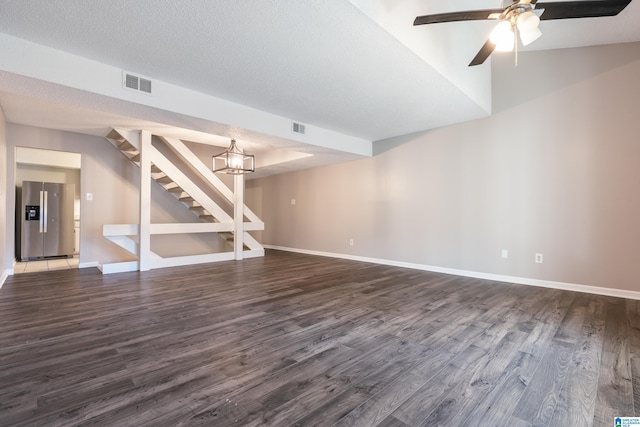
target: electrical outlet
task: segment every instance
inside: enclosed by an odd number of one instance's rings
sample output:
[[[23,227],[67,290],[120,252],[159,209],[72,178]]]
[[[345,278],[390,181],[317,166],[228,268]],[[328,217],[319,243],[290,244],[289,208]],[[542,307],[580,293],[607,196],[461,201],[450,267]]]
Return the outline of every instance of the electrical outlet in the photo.
[[[354,239],[352,238],[350,239],[349,240],[349,244],[350,246],[354,246]]]
[[[543,254],[541,253],[536,253],[535,256],[535,263],[543,263]]]
[[[93,194],[91,193],[86,193],[86,200],[88,201],[92,201],[93,199]]]
[[[501,254],[502,258],[508,258],[508,250],[504,249],[503,249]]]
[[[291,205],[296,205],[296,199],[291,199]]]

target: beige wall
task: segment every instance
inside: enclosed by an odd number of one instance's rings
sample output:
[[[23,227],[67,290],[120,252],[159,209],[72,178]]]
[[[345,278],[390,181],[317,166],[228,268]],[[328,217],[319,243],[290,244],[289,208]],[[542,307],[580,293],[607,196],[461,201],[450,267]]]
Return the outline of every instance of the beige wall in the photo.
[[[510,55],[494,58],[493,71],[494,114],[488,118],[376,143],[374,158],[249,181],[247,191],[249,207],[261,213],[266,225],[262,238],[263,243],[277,246],[367,257],[492,274],[640,291],[640,191],[640,140],[637,123],[640,119],[640,43],[621,45],[522,53],[516,68]],[[534,264],[534,253],[544,253],[544,264]],[[510,251],[507,260],[500,257],[503,249]]]
[[[7,150],[6,145],[6,122],[3,110],[0,106],[0,246],[0,273],[0,286],[2,283],[2,278],[5,277],[5,271],[13,267],[11,266],[8,259],[7,242],[7,228],[8,222],[7,203],[7,199],[9,191],[7,185],[7,177],[8,169],[6,166],[6,154]]]

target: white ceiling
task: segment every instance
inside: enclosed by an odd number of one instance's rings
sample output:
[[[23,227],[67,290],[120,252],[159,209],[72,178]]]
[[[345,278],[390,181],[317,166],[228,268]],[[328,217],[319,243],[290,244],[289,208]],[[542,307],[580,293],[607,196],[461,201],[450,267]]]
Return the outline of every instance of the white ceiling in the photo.
[[[462,10],[500,7],[496,0],[321,0],[206,0],[159,1],[155,0],[0,0],[0,31],[5,34],[250,107],[335,132],[372,141],[483,117],[490,113],[490,63],[477,67],[466,67],[493,27],[491,22],[465,22],[412,27],[416,15]],[[42,91],[18,90],[15,76],[0,75],[0,104],[10,122],[103,135],[109,123],[132,128],[159,127],[164,134],[190,139],[222,144],[222,139],[197,133],[228,135],[223,123],[184,119],[174,114],[131,108],[113,100],[96,109],[63,92],[65,88],[53,90],[43,83]],[[528,49],[547,49],[640,41],[640,0],[635,0],[617,17],[541,22],[542,37]],[[305,157],[289,165],[294,168],[354,158],[334,150],[316,150],[316,163]],[[247,134],[266,143],[265,151],[282,149],[282,139],[259,135],[247,130]],[[313,148],[289,143],[288,149],[311,153]],[[289,169],[272,167],[271,173]]]

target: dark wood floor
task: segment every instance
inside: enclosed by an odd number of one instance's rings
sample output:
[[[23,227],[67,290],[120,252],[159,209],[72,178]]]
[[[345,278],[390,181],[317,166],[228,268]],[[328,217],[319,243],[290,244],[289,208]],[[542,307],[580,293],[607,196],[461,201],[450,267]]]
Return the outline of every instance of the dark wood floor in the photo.
[[[179,425],[250,426],[539,426],[612,426],[614,416],[640,416],[640,304],[636,301],[486,281],[335,259],[271,251],[265,258],[106,276],[93,269],[30,273],[9,278],[0,292],[0,425],[66,425],[170,426]]]

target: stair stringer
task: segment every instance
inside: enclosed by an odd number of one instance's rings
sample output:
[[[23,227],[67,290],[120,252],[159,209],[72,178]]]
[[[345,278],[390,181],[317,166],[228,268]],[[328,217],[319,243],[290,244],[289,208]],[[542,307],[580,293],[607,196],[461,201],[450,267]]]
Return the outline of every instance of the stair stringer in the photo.
[[[198,232],[217,232],[221,237],[225,234],[233,235],[234,219],[221,208],[168,159],[153,146],[150,151],[151,163],[151,176],[162,188],[176,196],[181,203],[197,215],[201,221],[207,221],[211,226],[198,227],[198,223],[178,224],[151,224],[151,234],[164,234]],[[192,166],[227,200],[233,205],[233,192],[198,159],[181,141],[170,138],[159,137],[179,154],[183,159]],[[139,132],[113,128],[107,138],[121,153],[140,168],[140,151],[138,143]],[[228,252],[163,258],[151,252],[151,268],[157,268],[234,259],[234,252]],[[102,232],[105,237],[134,255],[138,255],[138,243],[130,237],[137,235],[139,228],[137,224],[120,224],[118,225],[105,225]],[[264,230],[264,223],[244,204],[244,215],[249,221],[243,223],[243,242],[247,249],[243,250],[243,258],[264,256],[264,247],[247,232],[251,230]],[[125,271],[133,271],[139,269],[139,261],[105,264],[100,267],[104,274]],[[233,237],[230,242],[233,246]]]
[[[158,137],[166,142],[173,150],[190,164],[203,177],[210,183],[212,187],[222,195],[227,201],[233,205],[234,201],[234,195],[232,190],[219,178],[179,139],[160,136]],[[243,236],[243,243],[251,250],[264,251],[264,247],[245,230],[264,230],[264,224],[256,214],[245,204],[243,206],[243,215],[247,218],[248,222],[243,222],[244,231]],[[224,239],[232,244],[233,239]]]
[[[216,222],[215,217],[197,202],[193,197],[178,186],[176,186],[174,181],[169,177],[157,166],[152,163],[151,175],[152,179],[163,189],[171,194],[184,206],[197,216],[201,221],[210,222]],[[112,130],[106,137],[111,143],[117,149],[130,161],[135,165],[140,167],[140,151],[137,139],[139,134],[133,131],[112,128]]]

